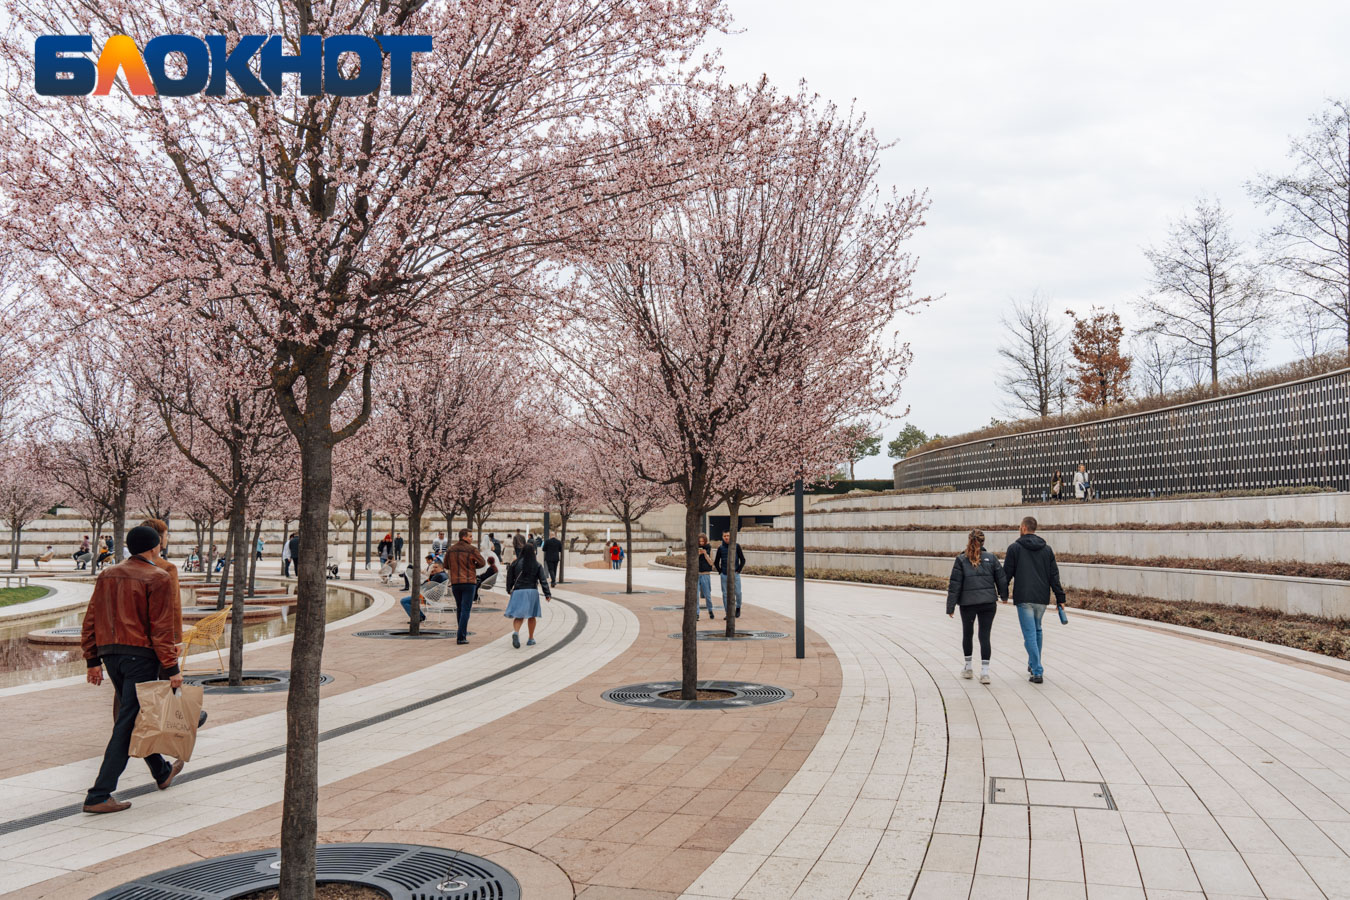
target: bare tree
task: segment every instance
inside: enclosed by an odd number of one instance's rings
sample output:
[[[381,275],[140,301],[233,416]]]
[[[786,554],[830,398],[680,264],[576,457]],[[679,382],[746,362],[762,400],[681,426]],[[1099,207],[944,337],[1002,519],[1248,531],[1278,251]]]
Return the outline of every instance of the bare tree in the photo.
[[[1294,161],[1294,172],[1285,176],[1262,175],[1247,186],[1254,199],[1280,220],[1264,237],[1263,248],[1266,264],[1283,275],[1280,291],[1328,316],[1339,330],[1350,356],[1350,101],[1332,101],[1327,109],[1310,120],[1310,131],[1292,141],[1289,155]]]
[[[1138,388],[1143,395],[1149,397],[1162,396],[1177,386],[1177,380],[1182,370],[1181,355],[1176,345],[1153,329],[1145,329],[1136,333],[1132,340],[1133,367],[1132,374]]]
[[[1212,388],[1217,388],[1223,371],[1243,370],[1255,361],[1259,332],[1257,326],[1267,319],[1268,288],[1245,257],[1244,248],[1232,235],[1229,220],[1218,200],[1199,199],[1192,215],[1174,222],[1167,240],[1161,247],[1149,248],[1144,252],[1153,268],[1152,291],[1140,304],[1154,331],[1178,342],[1187,361],[1207,371]]]
[[[1007,411],[1014,415],[1048,416],[1053,412],[1062,412],[1067,395],[1065,381],[1067,374],[1067,340],[1058,318],[1051,316],[1047,299],[1036,290],[1028,298],[1012,301],[1012,314],[1002,320],[1006,341],[997,352],[1007,363],[1002,380]]]
[[[1284,334],[1293,342],[1304,359],[1313,359],[1328,352],[1335,342],[1339,331],[1338,325],[1333,316],[1320,306],[1312,303],[1304,303],[1296,306],[1285,319]]]

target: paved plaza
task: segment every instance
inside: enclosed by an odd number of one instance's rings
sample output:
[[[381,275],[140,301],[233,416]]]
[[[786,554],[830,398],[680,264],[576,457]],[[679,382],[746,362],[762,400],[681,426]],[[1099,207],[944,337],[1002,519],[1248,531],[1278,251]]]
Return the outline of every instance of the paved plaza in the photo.
[[[580,569],[544,612],[538,647],[512,650],[499,613],[475,615],[473,644],[371,640],[351,632],[400,622],[396,597],[371,580],[359,582],[377,599],[367,612],[329,627],[324,664],[319,825],[322,841],[402,841],[462,849],[497,861],[517,876],[527,898],[662,900],[678,898],[1100,898],[1350,898],[1350,665],[1286,649],[1070,611],[1069,626],[1047,623],[1046,682],[1029,685],[1013,608],[1001,608],[995,622],[992,685],[960,679],[959,630],[934,592],[809,583],[807,660],[794,660],[792,639],[700,643],[700,677],[763,682],[793,691],[786,703],[734,711],[662,711],[621,707],[600,698],[609,687],[678,676],[678,612],[652,608],[677,602],[681,573],[638,569],[643,594],[623,595],[617,571]],[[207,697],[210,718],[182,780],[169,791],[132,794],[150,780],[134,760],[121,786],[135,806],[119,815],[94,817],[74,811],[92,779],[107,731],[109,693],[67,680],[0,690],[6,732],[0,736],[0,891],[12,898],[82,898],[147,873],[205,857],[277,845],[284,741],[284,694]],[[791,631],[792,582],[747,577],[744,628]],[[249,668],[284,667],[290,644],[283,639],[247,651]]]

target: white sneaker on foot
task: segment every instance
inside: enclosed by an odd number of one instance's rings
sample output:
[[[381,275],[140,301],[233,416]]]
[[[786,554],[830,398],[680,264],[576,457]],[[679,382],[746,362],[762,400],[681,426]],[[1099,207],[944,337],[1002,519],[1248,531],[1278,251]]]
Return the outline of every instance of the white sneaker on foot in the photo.
[[[961,673],[961,677],[968,679],[973,678],[973,670],[969,667],[965,667]]]
[[[979,678],[979,682],[986,685],[991,683],[990,677],[988,673],[981,673]]]

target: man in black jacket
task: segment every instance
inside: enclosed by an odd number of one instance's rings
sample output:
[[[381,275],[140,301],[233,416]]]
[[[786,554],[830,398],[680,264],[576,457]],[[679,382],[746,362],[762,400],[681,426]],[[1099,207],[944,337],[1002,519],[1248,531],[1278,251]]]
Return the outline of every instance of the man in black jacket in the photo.
[[[728,598],[728,575],[731,567],[727,565],[731,536],[729,531],[723,531],[722,540],[717,549],[715,557],[715,567],[720,574],[724,612],[727,617],[739,617],[741,613],[741,606],[743,598],[741,587],[741,572],[745,565],[745,556],[741,545],[737,541],[734,572],[735,608],[734,613],[729,609]]]
[[[548,571],[551,585],[557,585],[558,571],[563,548],[561,541],[549,531],[546,538],[543,542],[542,547],[544,558]]]
[[[1013,583],[1012,596],[1016,606],[1028,656],[1028,669],[1031,683],[1043,683],[1042,653],[1043,649],[1042,618],[1047,608],[1051,591],[1055,596],[1057,605],[1063,606],[1066,596],[1060,581],[1058,566],[1052,549],[1036,532],[1038,524],[1036,518],[1028,516],[1021,521],[1019,539],[1008,547],[1003,564],[1008,580]]]

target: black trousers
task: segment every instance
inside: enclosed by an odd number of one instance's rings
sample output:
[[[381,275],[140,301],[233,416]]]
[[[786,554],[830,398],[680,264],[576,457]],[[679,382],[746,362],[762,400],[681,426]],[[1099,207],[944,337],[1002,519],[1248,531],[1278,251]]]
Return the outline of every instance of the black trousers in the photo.
[[[457,640],[466,640],[472,606],[476,595],[477,585],[473,583],[452,584],[451,589],[455,600],[457,620]]]
[[[557,574],[560,558],[552,558],[546,557],[545,560],[549,574],[551,584],[556,584],[557,578]]]
[[[118,706],[113,728],[95,784],[87,793],[86,804],[98,804],[111,797],[129,760],[129,744],[140,707],[136,689],[138,683],[160,680],[160,666],[157,659],[121,654],[111,654],[103,657],[103,663],[117,696]],[[157,783],[169,775],[171,766],[162,756],[155,754],[144,759]]]
[[[991,602],[983,604],[959,607],[962,623],[962,640],[964,656],[969,657],[973,655],[973,632],[977,620],[981,660],[987,662],[991,657],[991,631],[997,608],[997,603]]]

